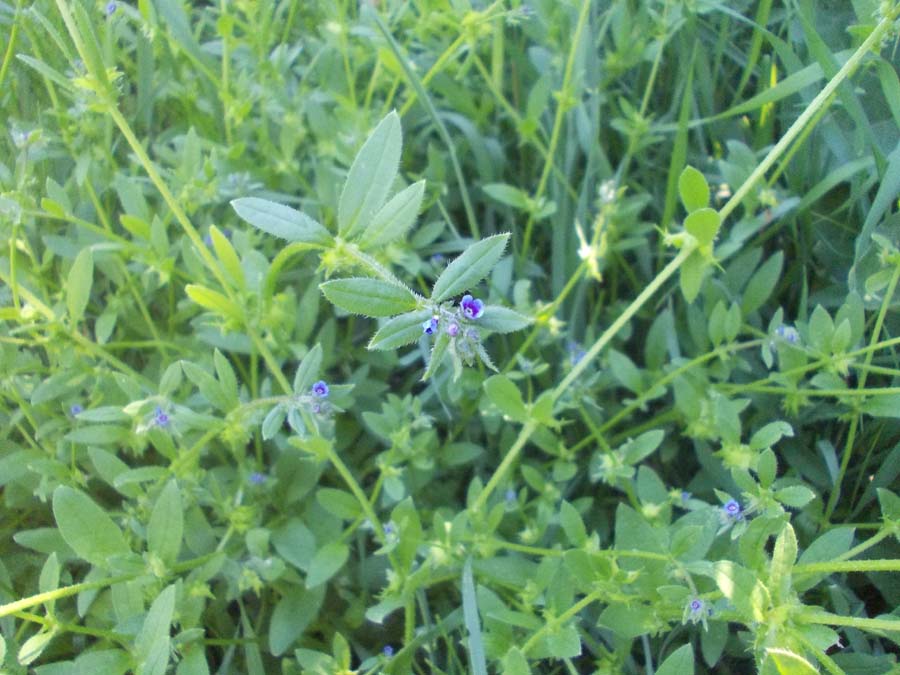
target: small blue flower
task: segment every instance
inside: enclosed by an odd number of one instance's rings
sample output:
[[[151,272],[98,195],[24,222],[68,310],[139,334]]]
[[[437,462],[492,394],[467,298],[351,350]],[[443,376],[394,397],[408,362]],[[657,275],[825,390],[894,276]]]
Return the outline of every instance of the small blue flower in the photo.
[[[170,422],[170,417],[161,407],[157,407],[155,413],[154,421],[157,426],[163,427],[167,427]]]
[[[735,521],[740,520],[743,516],[741,504],[732,498],[722,506],[722,511],[726,519]]]
[[[460,328],[458,324],[452,321],[447,327],[447,334],[452,338],[457,336],[459,332]]]
[[[473,298],[473,296],[467,294],[460,300],[460,307],[464,317],[470,320],[474,320],[480,318],[484,312],[484,303],[479,299]]]
[[[706,620],[711,611],[707,609],[706,603],[698,597],[693,597],[687,604],[685,608],[683,620],[685,623],[689,621],[693,624],[702,622],[706,627]]]
[[[384,534],[388,537],[393,535],[396,531],[394,524],[391,522],[386,522],[383,527]]]
[[[111,1],[106,4],[105,9],[106,16],[110,16],[116,12],[117,8],[117,2]]]
[[[253,485],[261,485],[265,483],[266,479],[266,475],[260,472],[252,472],[249,477],[249,482]]]
[[[326,398],[329,394],[329,387],[324,381],[320,380],[313,385],[311,390],[314,396],[321,398]]]
[[[436,266],[443,264],[445,260],[445,256],[439,253],[434,253],[430,258],[431,263]]]
[[[687,504],[691,497],[692,496],[690,492],[686,491],[682,491],[680,497],[682,504]]]
[[[70,413],[73,417],[77,416],[84,411],[83,405],[77,403],[70,406]]]
[[[382,652],[385,657],[390,658],[394,655],[394,650],[392,646],[390,645],[385,645],[382,651]]]
[[[800,336],[798,332],[794,327],[782,324],[777,327],[775,331],[776,335],[783,339],[790,344],[797,344],[800,340]]]
[[[506,491],[505,495],[505,499],[507,503],[512,503],[517,501],[517,492],[511,488]]]
[[[438,317],[434,316],[422,324],[423,333],[427,335],[433,335],[437,330],[439,321]]]

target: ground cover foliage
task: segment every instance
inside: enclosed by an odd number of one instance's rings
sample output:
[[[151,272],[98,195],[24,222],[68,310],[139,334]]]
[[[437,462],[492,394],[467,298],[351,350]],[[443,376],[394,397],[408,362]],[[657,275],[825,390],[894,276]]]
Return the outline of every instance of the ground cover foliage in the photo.
[[[895,289],[900,278],[900,90],[895,3],[869,0],[436,1],[335,2],[8,0],[0,3],[0,101],[5,127],[0,146],[0,431],[0,634],[4,673],[368,673],[888,673],[898,668],[900,397]]]

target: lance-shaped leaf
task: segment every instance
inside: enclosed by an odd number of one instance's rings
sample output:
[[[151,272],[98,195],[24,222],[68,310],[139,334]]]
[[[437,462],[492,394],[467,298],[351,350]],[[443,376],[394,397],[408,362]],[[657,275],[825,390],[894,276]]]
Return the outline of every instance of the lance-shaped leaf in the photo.
[[[501,333],[508,333],[523,329],[532,323],[532,319],[516,311],[503,306],[495,305],[485,305],[483,315],[476,321],[479,327],[492,332]]]
[[[406,287],[395,283],[375,279],[359,277],[334,280],[322,283],[320,287],[327,299],[338,307],[350,313],[373,317],[384,317],[396,315],[416,309],[418,302],[416,295]]]
[[[58,486],[53,495],[52,508],[61,536],[80,558],[99,567],[108,567],[111,557],[128,554],[130,550],[119,528],[105,511],[83,492],[66,486]]]
[[[231,201],[231,205],[241,218],[255,227],[271,235],[293,242],[302,242],[312,245],[327,246],[331,240],[331,235],[321,224],[305,214],[290,207],[274,202],[258,198],[242,198]]]
[[[338,230],[341,235],[349,238],[363,231],[370,223],[373,217],[384,203],[391,185],[396,177],[401,153],[402,141],[400,119],[396,111],[392,111],[379,124],[366,141],[355,158],[348,174],[338,205]]]
[[[313,383],[315,381],[321,367],[323,355],[321,344],[317,343],[314,347],[310,349],[301,361],[296,372],[293,384],[293,389],[294,393],[305,393]]]
[[[397,194],[375,214],[373,221],[365,230],[359,244],[364,248],[369,249],[389,243],[403,236],[415,222],[423,201],[425,181],[423,180],[409,186]]]
[[[435,283],[432,293],[432,299],[436,302],[441,302],[472,288],[488,275],[499,260],[502,255],[509,237],[509,233],[505,233],[486,238],[471,245],[447,266]]]
[[[384,324],[372,338],[368,346],[369,350],[389,350],[404,346],[416,341],[423,335],[422,324],[432,316],[431,311],[425,309],[406,313],[395,317]]]

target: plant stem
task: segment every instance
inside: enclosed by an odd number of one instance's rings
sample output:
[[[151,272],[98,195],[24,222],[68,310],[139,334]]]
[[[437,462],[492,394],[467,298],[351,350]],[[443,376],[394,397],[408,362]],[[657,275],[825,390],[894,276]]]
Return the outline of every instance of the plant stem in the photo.
[[[719,213],[723,221],[733,211],[768,170],[784,153],[797,136],[801,133],[808,123],[830,99],[837,87],[855,71],[864,57],[884,36],[890,29],[900,8],[895,8],[880,21],[866,39],[814,99],[762,161],[722,208]]]
[[[861,412],[857,412],[851,420],[847,435],[839,471],[829,497],[823,518],[825,522],[830,521],[840,495],[840,489],[852,456],[855,439],[861,416]],[[870,341],[870,346],[878,341],[891,300],[900,281],[900,264],[896,264],[873,329]],[[857,392],[864,393],[870,392],[875,393],[875,389],[864,390],[868,373],[865,369],[859,374]],[[863,362],[865,366],[870,365],[875,351],[868,351]]]

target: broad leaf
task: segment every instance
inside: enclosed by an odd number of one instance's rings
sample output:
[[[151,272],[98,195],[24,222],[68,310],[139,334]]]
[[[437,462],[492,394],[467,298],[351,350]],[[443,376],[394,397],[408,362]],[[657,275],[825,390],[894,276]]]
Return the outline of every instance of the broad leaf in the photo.
[[[709,206],[710,192],[709,187],[705,178],[701,172],[691,166],[686,166],[680,175],[678,181],[678,189],[681,200],[686,210],[690,213]]]
[[[130,550],[119,528],[101,507],[81,491],[65,486],[58,486],[54,492],[52,508],[58,527],[63,538],[79,557],[96,566],[105,568],[110,564],[110,557],[129,554]]]

